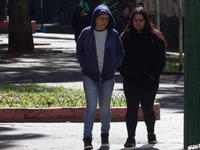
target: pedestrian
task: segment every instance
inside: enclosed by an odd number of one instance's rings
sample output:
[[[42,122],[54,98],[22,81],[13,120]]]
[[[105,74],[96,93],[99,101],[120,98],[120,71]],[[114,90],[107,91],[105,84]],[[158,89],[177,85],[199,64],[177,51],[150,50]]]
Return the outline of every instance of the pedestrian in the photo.
[[[144,7],[144,3],[143,2],[139,2],[137,5],[137,7]]]
[[[94,3],[94,7],[91,8],[87,14],[87,20],[89,21],[87,21],[90,26],[90,24],[91,22],[94,9],[101,4],[103,4],[103,0],[95,0],[93,1]]]
[[[90,8],[88,4],[85,0],[80,0],[79,5],[77,6],[82,7],[83,7],[83,8],[86,13],[89,12]]]
[[[72,19],[71,22],[72,27],[74,32],[75,38],[75,42],[77,42],[78,37],[83,29],[86,27],[87,27],[87,20],[84,9],[83,7],[76,7],[74,11],[74,14]]]
[[[130,19],[130,12],[128,6],[122,6],[121,10],[121,14],[120,14],[119,18],[116,19],[116,24],[115,28],[118,32],[120,34],[123,32]]]
[[[78,39],[76,48],[77,52],[76,55],[82,69],[83,79],[83,84],[86,97],[86,101],[87,105],[84,120],[84,134],[83,132],[84,149],[92,149],[92,133],[94,121],[95,114],[97,106],[97,99],[99,99],[99,104],[101,116],[101,146],[109,146],[109,133],[111,116],[110,105],[111,98],[114,85],[114,79],[115,71],[121,64],[124,55],[124,51],[121,39],[118,34],[116,30],[114,30],[114,25],[115,21],[109,9],[105,4],[101,4],[95,8],[92,18],[91,22],[91,26],[84,29],[81,33]]]
[[[143,2],[139,2],[137,5],[137,7],[144,7],[144,3]],[[151,14],[149,14],[149,18],[151,19]]]
[[[155,120],[156,118],[154,108],[154,102],[155,98],[159,85],[159,77],[163,70],[165,63],[165,50],[167,44],[162,34],[159,30],[155,29],[149,17],[148,13],[146,9],[142,7],[138,7],[133,10],[130,21],[122,36],[122,41],[124,46],[125,54],[122,64],[119,70],[123,78],[123,86],[126,99],[127,103],[126,122],[127,131],[128,137],[124,147],[133,147],[136,145],[135,138],[135,133],[138,120],[138,109],[140,104],[143,111],[144,120],[147,128],[147,136],[149,144],[156,144],[157,142],[155,133],[154,129],[155,125]]]

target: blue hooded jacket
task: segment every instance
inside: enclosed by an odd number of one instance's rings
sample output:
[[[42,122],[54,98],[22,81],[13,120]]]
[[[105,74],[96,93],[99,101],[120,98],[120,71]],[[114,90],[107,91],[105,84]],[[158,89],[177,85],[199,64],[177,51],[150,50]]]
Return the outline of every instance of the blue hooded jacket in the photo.
[[[87,27],[83,29],[79,37],[77,42],[76,49],[77,50],[76,55],[81,67],[82,67],[82,74],[88,76],[94,80],[99,82],[99,81],[103,82],[108,80],[112,78],[114,78],[115,70],[121,65],[123,58],[124,54],[124,50],[121,39],[118,33],[114,28],[115,21],[109,9],[105,4],[102,4],[98,6],[94,10],[91,22],[91,26]],[[95,41],[95,37],[93,32],[95,24],[95,21],[97,17],[101,13],[106,13],[109,15],[110,19],[107,26],[107,30],[108,30],[105,44],[104,61],[103,69],[101,74],[100,75],[97,59],[96,46]]]

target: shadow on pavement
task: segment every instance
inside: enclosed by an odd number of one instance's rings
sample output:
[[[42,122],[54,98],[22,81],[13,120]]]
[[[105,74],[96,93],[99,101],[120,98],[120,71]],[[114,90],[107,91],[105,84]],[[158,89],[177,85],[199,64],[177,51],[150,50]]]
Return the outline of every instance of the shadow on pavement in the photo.
[[[158,148],[154,148],[153,145],[152,145],[146,144],[148,145],[144,145],[140,147],[136,147],[126,148],[120,149],[123,150],[160,150]]]
[[[3,135],[4,134],[0,135],[0,141],[4,141],[19,140],[31,139],[45,137],[44,135],[40,134],[26,134],[12,135],[7,135],[5,134]]]
[[[12,131],[17,130],[12,128],[6,127],[1,127],[0,125],[0,133],[7,131]]]
[[[39,134],[23,134],[9,135],[5,133],[6,134],[2,134],[2,132],[6,132],[19,130],[17,128],[9,127],[4,127],[0,126],[0,144],[1,142],[0,147],[0,149],[9,149],[11,147],[16,147],[15,143],[14,145],[12,141],[23,140],[28,140],[38,138],[46,137],[45,135]]]
[[[102,146],[97,150],[109,150],[110,149],[109,146]]]
[[[169,88],[159,88],[158,94],[162,94],[163,95],[160,99],[159,97],[160,106],[161,108],[165,108],[178,109],[183,110],[184,106],[184,87],[176,87],[171,89]],[[173,91],[176,90],[176,92]]]
[[[0,149],[5,149],[10,147],[14,147],[17,145],[12,144],[12,141],[21,140],[28,140],[32,139],[45,137],[44,135],[38,134],[27,134],[11,135],[1,134],[0,137],[1,144],[0,145]]]
[[[1,143],[0,145],[0,149],[8,149],[10,147],[15,147],[17,146],[11,143],[13,143],[12,141],[22,140],[26,140],[45,137],[47,136],[40,134],[22,134],[12,135],[4,134],[0,134],[0,139]],[[0,133],[7,131],[9,132],[10,131],[17,130],[16,128],[2,127],[0,127]]]
[[[42,83],[53,82],[51,83],[58,82],[69,82],[80,81],[82,80],[81,75],[79,64],[78,64],[74,53],[51,53],[49,54],[36,54],[14,55],[1,55],[0,58],[0,65],[1,63],[0,71],[1,73],[0,78],[0,82],[5,83]]]
[[[48,35],[44,36],[40,36],[38,35],[33,37],[36,39],[39,38],[39,39],[43,38],[41,39],[48,39],[48,40],[50,39],[61,40],[59,39],[64,40],[73,40],[74,42],[74,38],[70,38],[58,37],[53,36],[49,35],[48,37]]]

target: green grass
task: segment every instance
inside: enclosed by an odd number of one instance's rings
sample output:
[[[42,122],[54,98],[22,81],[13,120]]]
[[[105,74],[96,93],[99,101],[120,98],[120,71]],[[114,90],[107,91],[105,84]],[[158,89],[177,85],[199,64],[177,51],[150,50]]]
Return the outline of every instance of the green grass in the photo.
[[[51,87],[42,85],[32,84],[22,84],[18,85],[8,84],[0,84],[0,107],[3,108],[7,107],[18,108],[40,108],[61,107],[85,107],[86,105],[85,95],[83,90],[72,89],[61,87],[63,86],[57,87]],[[124,100],[124,97],[120,96],[114,96],[114,94],[111,100],[111,106],[115,107],[119,107],[127,105],[126,104]]]
[[[184,61],[183,62],[183,67],[179,66],[179,56],[177,55],[171,55],[167,54],[166,57],[166,64],[164,70],[164,72],[168,72],[183,73],[184,71]],[[184,59],[184,57],[183,55],[183,61]]]

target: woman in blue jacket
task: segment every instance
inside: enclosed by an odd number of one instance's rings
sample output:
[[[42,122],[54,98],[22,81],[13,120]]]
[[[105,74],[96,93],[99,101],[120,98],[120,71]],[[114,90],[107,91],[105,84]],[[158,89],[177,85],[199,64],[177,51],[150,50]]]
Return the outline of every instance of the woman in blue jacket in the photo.
[[[76,55],[82,69],[83,79],[83,83],[86,99],[87,106],[84,121],[84,134],[83,132],[84,149],[92,149],[92,132],[94,121],[95,114],[97,106],[97,99],[99,99],[99,104],[101,116],[101,134],[102,146],[109,146],[108,136],[109,136],[110,123],[111,117],[110,106],[110,102],[114,85],[114,77],[115,71],[121,64],[124,54],[123,46],[120,38],[118,33],[114,28],[115,21],[109,9],[105,4],[101,4],[95,8],[92,18],[91,22],[91,26],[83,29],[78,39],[76,48],[77,52]]]

